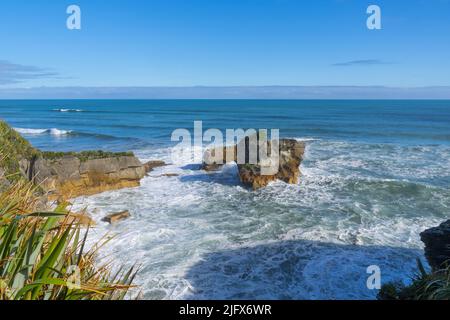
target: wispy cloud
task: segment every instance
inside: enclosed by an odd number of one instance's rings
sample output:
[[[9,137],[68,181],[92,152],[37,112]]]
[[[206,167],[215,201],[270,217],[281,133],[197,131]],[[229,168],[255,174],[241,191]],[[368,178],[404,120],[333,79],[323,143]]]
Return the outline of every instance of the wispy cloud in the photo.
[[[58,73],[48,69],[35,66],[24,65],[20,64],[13,63],[5,60],[0,60],[0,85],[19,83],[28,80],[40,79],[49,78],[55,78],[59,76]]]
[[[381,60],[375,59],[368,59],[364,60],[355,60],[344,62],[336,63],[331,66],[335,66],[340,67],[361,66],[366,66],[379,65],[388,64],[388,63]]]

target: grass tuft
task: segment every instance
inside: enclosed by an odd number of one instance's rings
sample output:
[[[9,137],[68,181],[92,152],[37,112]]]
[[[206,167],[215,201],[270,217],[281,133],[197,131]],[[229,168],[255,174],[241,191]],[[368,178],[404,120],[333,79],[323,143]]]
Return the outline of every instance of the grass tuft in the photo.
[[[418,273],[413,277],[411,285],[407,286],[401,283],[388,283],[382,287],[378,295],[378,300],[450,300],[450,265],[446,268],[431,273],[427,273],[424,268],[422,262],[418,260]]]
[[[135,266],[127,270],[121,268],[117,274],[112,274],[110,265],[97,266],[95,262],[98,251],[104,243],[96,244],[92,249],[86,250],[87,231],[79,224],[70,219],[66,204],[62,204],[50,211],[42,210],[42,204],[36,194],[34,186],[27,182],[19,181],[12,185],[4,192],[0,194],[0,300],[109,300],[124,299],[132,284],[136,273]]]

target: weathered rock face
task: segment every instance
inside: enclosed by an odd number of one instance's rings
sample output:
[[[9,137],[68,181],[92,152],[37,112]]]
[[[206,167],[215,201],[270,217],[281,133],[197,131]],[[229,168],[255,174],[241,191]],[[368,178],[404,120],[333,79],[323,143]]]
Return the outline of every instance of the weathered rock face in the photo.
[[[293,139],[281,139],[279,142],[279,166],[278,170],[275,174],[263,175],[261,171],[261,164],[258,158],[257,164],[249,164],[249,152],[250,148],[248,146],[249,140],[245,140],[245,164],[239,164],[238,168],[240,179],[243,184],[252,188],[255,190],[267,186],[271,181],[280,180],[290,184],[297,184],[300,176],[300,165],[303,159],[305,148],[305,144]],[[213,171],[221,168],[222,164],[211,163],[210,158],[216,156],[216,150],[208,150],[204,156],[204,162],[202,168],[207,171]],[[233,161],[237,161],[237,146],[224,147],[222,152],[224,164],[231,158],[226,153],[234,155]],[[270,140],[266,149],[270,152],[271,146]]]
[[[445,266],[446,263],[450,264],[450,219],[437,227],[432,228],[425,231],[420,234],[422,240],[425,244],[425,255],[429,263],[433,270],[438,270]]]
[[[107,222],[111,224],[114,224],[118,222],[126,219],[130,217],[131,217],[130,211],[126,210],[125,211],[114,213],[107,216],[102,219],[102,221]]]
[[[136,158],[132,156],[125,156],[97,159],[82,161],[76,156],[65,156],[59,159],[51,159],[38,158],[31,161],[21,161],[21,168],[25,175],[33,179],[35,183],[40,185],[43,189],[49,193],[50,198],[55,198],[64,197],[65,199],[77,197],[83,195],[91,195],[106,191],[130,187],[135,187],[140,185],[140,180],[145,176],[146,170],[143,164]]]
[[[304,143],[301,143],[295,140],[289,140],[285,139],[280,141],[280,149],[279,168],[277,173],[273,175],[261,175],[261,167],[258,165],[238,165],[240,178],[243,184],[251,187],[255,190],[267,186],[271,181],[280,180],[290,184],[297,184],[300,176],[300,165],[303,159],[305,147]]]
[[[90,195],[106,191],[129,187],[135,187],[140,185],[140,181],[147,172],[165,164],[160,161],[152,161],[143,165],[132,153],[126,152],[117,153],[100,151],[70,152],[66,153],[60,152],[43,152],[35,148],[17,132],[6,123],[0,120],[0,168],[0,191],[10,185],[10,180],[13,175],[16,180],[27,180],[39,185],[44,190],[38,190],[47,192],[49,200],[59,199],[63,200],[83,195]],[[47,198],[47,194],[41,198]]]

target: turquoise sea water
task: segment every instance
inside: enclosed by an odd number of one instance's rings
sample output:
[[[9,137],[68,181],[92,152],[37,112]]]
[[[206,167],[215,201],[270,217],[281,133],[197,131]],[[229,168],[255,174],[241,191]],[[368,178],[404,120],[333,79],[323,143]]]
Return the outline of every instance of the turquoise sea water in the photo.
[[[307,141],[306,157],[301,167],[303,176],[297,186],[277,182],[262,190],[254,192],[240,186],[234,165],[228,165],[219,173],[205,174],[189,159],[157,170],[143,180],[140,188],[116,191],[74,200],[76,208],[88,207],[98,225],[91,235],[92,242],[109,232],[117,235],[104,252],[119,263],[140,262],[143,267],[137,280],[142,286],[144,297],[148,299],[196,299],[223,298],[246,299],[337,299],[373,299],[377,292],[366,288],[367,266],[380,265],[383,283],[392,280],[408,280],[415,270],[415,259],[423,256],[419,232],[450,218],[450,101],[310,101],[196,100],[108,101],[104,100],[52,101],[0,101],[0,118],[6,120],[37,147],[46,150],[84,150],[88,149],[133,150],[142,160],[161,159],[170,162],[171,132],[178,128],[192,129],[194,120],[202,120],[204,129],[277,128],[282,136]],[[133,218],[113,227],[99,221],[107,212],[130,209]],[[177,173],[177,177],[161,177],[162,173]]]

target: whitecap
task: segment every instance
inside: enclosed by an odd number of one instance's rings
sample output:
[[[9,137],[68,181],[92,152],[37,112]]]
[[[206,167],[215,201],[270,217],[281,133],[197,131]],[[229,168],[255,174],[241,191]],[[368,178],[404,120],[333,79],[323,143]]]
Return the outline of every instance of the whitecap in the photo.
[[[40,129],[22,128],[14,128],[14,130],[21,134],[36,135],[43,134],[47,132],[47,129]]]
[[[48,133],[52,135],[58,136],[70,134],[73,131],[67,130],[63,130],[55,128],[53,128],[48,130]]]
[[[83,110],[81,109],[69,109],[62,108],[58,109],[53,109],[53,111],[62,112],[83,112]]]
[[[55,128],[47,129],[43,129],[23,128],[14,128],[14,130],[21,134],[28,135],[38,135],[47,134],[55,136],[61,136],[70,134],[73,131],[69,130],[63,130]]]

